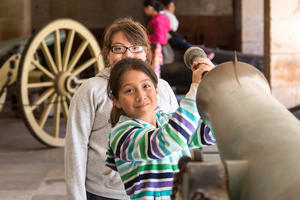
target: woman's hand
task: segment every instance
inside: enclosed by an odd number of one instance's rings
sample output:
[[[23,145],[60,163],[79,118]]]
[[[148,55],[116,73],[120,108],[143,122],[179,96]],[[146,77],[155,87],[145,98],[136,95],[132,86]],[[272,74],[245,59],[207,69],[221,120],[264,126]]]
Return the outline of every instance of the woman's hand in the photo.
[[[195,83],[200,83],[202,79],[203,73],[209,71],[215,67],[215,66],[209,59],[205,57],[206,58],[200,58],[193,62],[192,66],[191,67],[192,72],[193,70],[192,82]]]

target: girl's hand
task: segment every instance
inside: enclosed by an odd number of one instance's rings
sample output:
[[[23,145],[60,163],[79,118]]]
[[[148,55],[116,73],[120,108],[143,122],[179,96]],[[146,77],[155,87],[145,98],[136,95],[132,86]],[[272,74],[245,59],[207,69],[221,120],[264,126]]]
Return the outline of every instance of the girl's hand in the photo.
[[[193,62],[192,66],[191,67],[192,72],[193,70],[192,82],[195,83],[199,83],[201,82],[203,73],[209,71],[215,67],[215,66],[209,59],[205,57],[206,58],[200,58]]]

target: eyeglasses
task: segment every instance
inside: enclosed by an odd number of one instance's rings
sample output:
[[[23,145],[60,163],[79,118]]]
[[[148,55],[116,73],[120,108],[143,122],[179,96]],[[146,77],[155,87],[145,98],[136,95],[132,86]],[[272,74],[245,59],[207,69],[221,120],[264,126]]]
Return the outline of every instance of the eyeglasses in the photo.
[[[139,45],[136,45],[132,46],[128,46],[130,47],[122,46],[112,46],[111,49],[112,53],[120,54],[124,54],[128,49],[131,53],[139,53],[143,52],[144,48],[144,46]]]

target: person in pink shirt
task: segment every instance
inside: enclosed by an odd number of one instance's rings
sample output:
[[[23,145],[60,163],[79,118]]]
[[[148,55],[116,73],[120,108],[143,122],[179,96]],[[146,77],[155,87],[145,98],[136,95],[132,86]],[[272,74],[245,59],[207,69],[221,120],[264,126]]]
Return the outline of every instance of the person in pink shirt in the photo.
[[[160,12],[163,8],[162,4],[159,1],[155,0],[145,0],[144,3],[144,11],[147,16],[151,17],[151,18],[147,26],[148,29],[150,34],[148,36],[149,39],[151,44],[154,45],[158,44],[163,45],[167,44],[168,40],[168,33],[171,29],[171,27],[170,20],[165,15],[160,13]]]
[[[149,21],[147,26],[149,34],[148,35],[149,40],[151,44],[152,50],[153,60],[152,64],[153,70],[154,70],[158,77],[160,77],[160,66],[164,64],[162,50],[163,46],[167,44],[168,40],[168,33],[171,29],[171,25],[169,20],[165,15],[160,13],[160,12],[163,8],[162,3],[156,0],[145,0],[144,3],[144,11],[147,16],[151,17],[150,21]]]

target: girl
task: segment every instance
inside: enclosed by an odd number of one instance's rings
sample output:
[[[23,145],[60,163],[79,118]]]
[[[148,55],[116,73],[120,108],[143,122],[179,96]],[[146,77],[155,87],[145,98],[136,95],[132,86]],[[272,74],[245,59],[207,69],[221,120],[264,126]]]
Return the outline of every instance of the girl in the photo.
[[[147,16],[151,17],[151,18],[147,26],[148,29],[150,33],[148,36],[149,40],[152,45],[158,44],[163,45],[167,44],[168,40],[168,33],[171,29],[170,21],[169,20],[166,16],[159,12],[163,9],[162,5],[159,1],[155,0],[145,0],[144,3],[144,11]]]
[[[202,123],[198,114],[195,100],[198,84],[201,80],[201,74],[205,71],[209,71],[213,66],[209,59],[203,58],[201,62],[204,62],[198,70],[193,69],[193,82],[185,98],[181,101],[180,106],[173,115],[168,114],[156,109],[157,97],[156,99],[157,78],[151,67],[146,63],[138,59],[130,58],[119,61],[112,70],[108,85],[108,95],[112,98],[114,105],[111,114],[112,129],[109,136],[106,165],[119,172],[127,193],[133,199],[169,199],[172,192],[173,176],[175,172],[179,171],[177,164],[180,158],[185,155],[190,156],[189,148],[198,147],[215,144],[213,135],[208,127]]]
[[[152,66],[154,70],[158,77],[160,76],[160,66],[163,65],[163,57],[162,50],[163,46],[167,44],[168,40],[168,33],[171,29],[171,27],[169,19],[164,15],[159,12],[162,10],[162,5],[159,1],[155,0],[145,0],[144,3],[144,13],[151,18],[147,26],[149,32],[148,37],[152,47],[153,53],[153,59]]]

